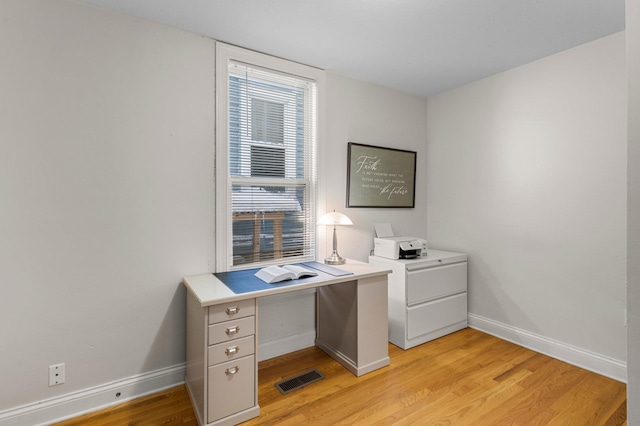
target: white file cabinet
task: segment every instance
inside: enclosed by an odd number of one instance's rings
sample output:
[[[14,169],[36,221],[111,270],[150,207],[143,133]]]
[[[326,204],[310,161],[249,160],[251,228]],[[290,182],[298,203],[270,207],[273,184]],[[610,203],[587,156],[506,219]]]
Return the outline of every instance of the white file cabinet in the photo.
[[[400,348],[407,349],[467,327],[467,256],[463,254],[429,249],[426,256],[417,259],[395,260],[374,256],[369,257],[369,264],[385,265],[394,271],[388,276],[388,301],[389,341]]]

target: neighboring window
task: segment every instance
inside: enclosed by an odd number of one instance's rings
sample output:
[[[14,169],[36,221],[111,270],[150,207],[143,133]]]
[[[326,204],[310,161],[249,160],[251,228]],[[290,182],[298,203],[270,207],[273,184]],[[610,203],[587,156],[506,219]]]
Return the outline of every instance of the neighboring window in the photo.
[[[285,178],[285,149],[282,147],[269,147],[253,145],[251,148],[251,156],[250,160],[251,168],[251,176],[276,177]]]
[[[225,120],[226,137],[216,143],[227,143],[224,150],[217,149],[218,153],[225,152],[224,158],[218,157],[218,167],[225,167],[225,176],[218,175],[217,191],[225,192],[224,205],[219,201],[218,214],[224,216],[216,223],[225,230],[217,234],[226,236],[225,241],[220,241],[218,247],[225,259],[218,266],[227,269],[273,263],[286,263],[315,259],[315,203],[316,81],[305,76],[296,76],[286,69],[267,68],[259,63],[251,66],[245,58],[236,61],[230,53],[225,60],[226,103],[225,114],[218,114],[218,120]]]
[[[261,141],[284,144],[284,115],[285,105],[280,102],[275,102],[262,99],[251,98],[251,132],[253,141]]]

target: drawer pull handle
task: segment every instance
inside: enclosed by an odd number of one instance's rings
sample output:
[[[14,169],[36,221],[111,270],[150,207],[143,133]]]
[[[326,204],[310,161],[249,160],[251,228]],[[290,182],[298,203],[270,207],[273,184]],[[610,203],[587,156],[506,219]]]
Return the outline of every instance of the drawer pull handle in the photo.
[[[239,367],[237,366],[234,367],[226,369],[225,374],[228,375],[233,375],[239,372]]]
[[[233,326],[235,327],[230,327],[226,329],[225,333],[228,335],[230,335],[239,333],[240,329],[240,327],[238,326]]]
[[[227,307],[225,311],[227,314],[228,315],[233,315],[238,313],[240,309],[238,308],[240,307],[237,306],[233,307]]]
[[[231,355],[235,354],[239,351],[239,347],[237,346],[233,346],[235,347],[228,347],[225,351],[225,352],[227,355]]]

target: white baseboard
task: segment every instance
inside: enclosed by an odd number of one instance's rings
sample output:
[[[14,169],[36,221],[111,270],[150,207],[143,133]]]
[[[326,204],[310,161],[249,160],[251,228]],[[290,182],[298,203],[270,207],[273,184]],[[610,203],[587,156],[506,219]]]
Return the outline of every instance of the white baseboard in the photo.
[[[138,375],[49,399],[32,403],[0,412],[0,426],[46,425],[112,406],[169,388],[184,383],[185,371],[185,363]]]
[[[621,382],[627,383],[627,367],[626,362],[619,361],[599,354],[552,339],[483,317],[468,313],[468,326],[535,351]]]
[[[262,361],[302,349],[314,346],[316,337],[316,330],[311,331],[264,342],[259,342],[258,347],[258,361]]]

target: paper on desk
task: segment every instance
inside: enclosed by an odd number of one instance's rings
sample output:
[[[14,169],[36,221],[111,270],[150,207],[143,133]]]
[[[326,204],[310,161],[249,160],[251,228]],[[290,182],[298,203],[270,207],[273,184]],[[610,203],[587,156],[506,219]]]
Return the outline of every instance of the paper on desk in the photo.
[[[375,231],[378,238],[392,237],[394,234],[391,227],[390,223],[375,223],[374,226]]]

